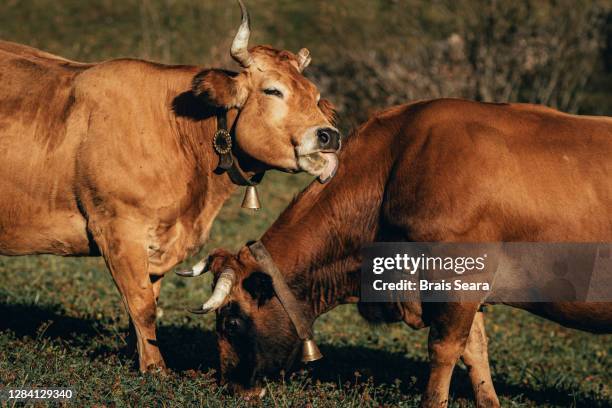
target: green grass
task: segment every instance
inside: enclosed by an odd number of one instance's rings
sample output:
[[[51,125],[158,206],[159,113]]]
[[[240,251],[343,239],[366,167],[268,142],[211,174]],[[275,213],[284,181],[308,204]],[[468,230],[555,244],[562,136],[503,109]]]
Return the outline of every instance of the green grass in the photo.
[[[252,403],[231,397],[215,384],[216,355],[213,316],[193,316],[184,309],[200,303],[209,292],[210,277],[186,280],[169,273],[164,280],[160,303],[165,313],[159,323],[159,341],[171,373],[165,376],[151,374],[141,375],[134,368],[134,359],[125,354],[127,321],[118,293],[100,258],[0,257],[0,386],[70,386],[76,390],[76,405],[157,406],[178,406],[189,404],[208,406],[248,405]],[[316,324],[316,338],[326,358],[307,371],[287,376],[284,380],[268,384],[263,404],[270,406],[301,406],[307,403],[317,406],[417,406],[427,373],[426,330],[413,331],[401,324],[373,327],[361,320],[353,306],[343,306],[322,317]],[[598,336],[567,329],[517,310],[500,306],[487,309],[487,322],[494,379],[503,406],[610,406],[612,377],[612,336]],[[249,239],[257,238],[276,217],[294,193],[307,183],[308,177],[269,173],[261,190],[264,209],[255,215],[239,208],[240,194],[233,196],[214,225],[210,244],[202,252],[219,245],[235,249]],[[472,394],[465,369],[460,366],[455,372],[452,388],[452,406],[472,406]]]

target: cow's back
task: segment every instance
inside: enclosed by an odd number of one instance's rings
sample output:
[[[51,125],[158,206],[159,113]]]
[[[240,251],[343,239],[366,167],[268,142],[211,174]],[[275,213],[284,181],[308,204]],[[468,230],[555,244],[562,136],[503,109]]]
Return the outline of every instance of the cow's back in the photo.
[[[520,104],[489,104],[456,100],[438,100],[408,107],[404,112],[404,129],[398,137],[406,147],[402,150],[387,193],[386,213],[393,223],[407,228],[416,240],[523,241],[612,241],[612,122],[609,118],[568,115],[545,107]]]
[[[73,94],[74,78],[93,65],[76,63],[32,48],[12,43],[0,42],[0,150],[2,157],[0,164],[0,253],[10,255],[36,252],[71,253],[85,253],[89,251],[85,229],[85,222],[78,210],[74,190],[74,157],[78,145],[77,132],[69,132],[70,120],[74,120],[75,98]]]

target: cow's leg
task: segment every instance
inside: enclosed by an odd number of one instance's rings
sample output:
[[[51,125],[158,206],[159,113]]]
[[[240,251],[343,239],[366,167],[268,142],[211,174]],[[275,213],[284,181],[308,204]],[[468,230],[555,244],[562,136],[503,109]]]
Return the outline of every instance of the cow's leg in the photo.
[[[448,403],[448,394],[453,370],[457,361],[463,353],[474,317],[479,305],[475,303],[457,303],[435,304],[431,303],[427,305],[431,310],[431,319],[428,346],[430,362],[430,374],[426,390],[421,403],[421,407],[446,407]]]
[[[163,276],[164,275],[153,275],[155,276],[151,276],[151,280],[153,288],[154,293],[154,297],[156,305],[156,317],[160,319],[163,315],[163,311],[162,309],[159,305],[159,298]]]
[[[493,385],[488,357],[487,340],[484,323],[484,316],[482,312],[478,312],[474,319],[462,358],[467,367],[475,395],[476,401],[478,407],[500,407],[499,401]]]
[[[139,239],[140,238],[130,226],[113,224],[105,228],[103,234],[96,239],[115,282],[121,294],[136,335],[136,344],[139,356],[139,367],[142,372],[166,367],[157,344],[155,325],[156,312],[155,291],[147,270],[148,264],[145,246]]]

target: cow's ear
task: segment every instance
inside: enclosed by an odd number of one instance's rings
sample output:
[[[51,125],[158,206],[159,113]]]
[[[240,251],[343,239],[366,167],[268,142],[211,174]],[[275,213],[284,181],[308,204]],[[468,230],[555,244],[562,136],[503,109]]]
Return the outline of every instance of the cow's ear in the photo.
[[[337,116],[336,110],[335,107],[329,100],[325,99],[320,99],[318,103],[319,108],[325,116],[330,123],[331,124],[335,126],[336,126]]]
[[[272,280],[269,275],[259,272],[254,272],[245,279],[244,279],[242,284],[244,289],[250,294],[253,299],[257,301],[258,306],[262,306],[275,295],[272,282]]]
[[[193,80],[192,90],[194,94],[213,106],[227,108],[240,108],[246,99],[245,91],[241,85],[240,77],[237,73],[230,71],[218,69],[207,69],[197,74]]]

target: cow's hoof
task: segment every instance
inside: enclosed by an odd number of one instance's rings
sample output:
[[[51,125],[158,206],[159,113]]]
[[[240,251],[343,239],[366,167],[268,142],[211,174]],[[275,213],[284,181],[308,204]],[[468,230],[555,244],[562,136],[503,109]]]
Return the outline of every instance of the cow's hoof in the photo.
[[[436,392],[431,395],[424,395],[419,407],[424,408],[446,408],[448,405],[448,398],[444,399],[440,397]]]
[[[477,408],[500,408],[501,406],[497,398],[495,397],[486,397],[484,398],[479,398],[476,402],[476,404]]]
[[[242,398],[247,401],[256,401],[264,397],[266,393],[266,389],[264,388],[253,388],[251,389],[242,391],[241,394]]]
[[[153,363],[148,365],[145,370],[143,370],[144,373],[159,376],[166,376],[169,374],[169,370],[168,370],[163,362],[159,362],[157,363]]]

